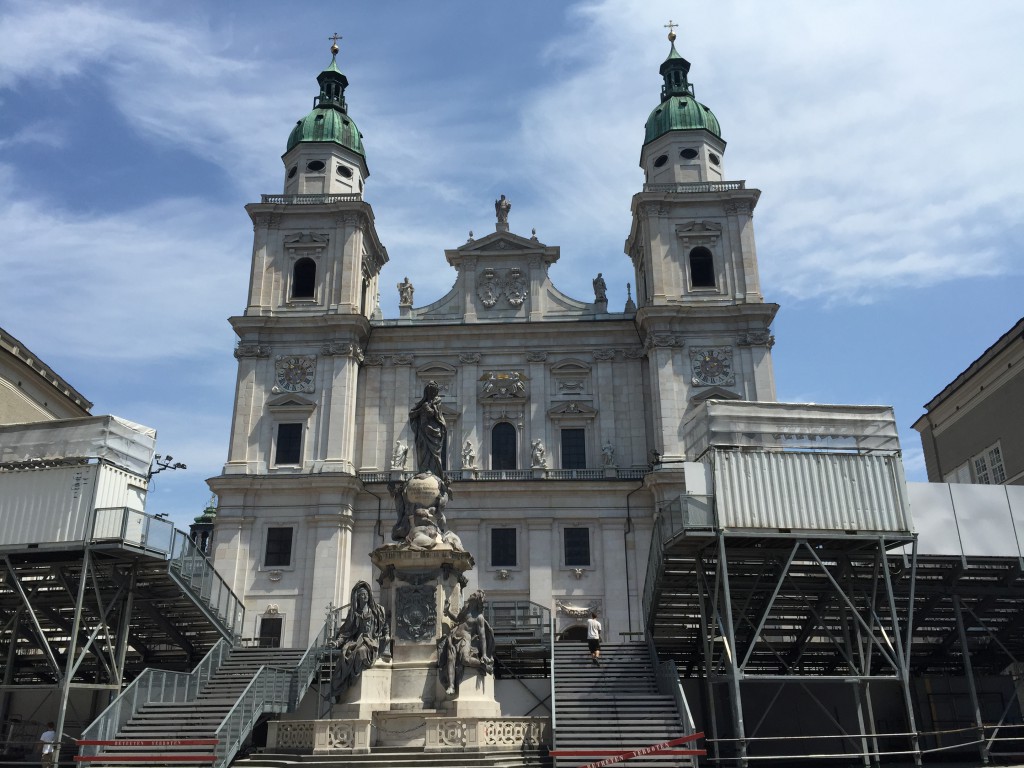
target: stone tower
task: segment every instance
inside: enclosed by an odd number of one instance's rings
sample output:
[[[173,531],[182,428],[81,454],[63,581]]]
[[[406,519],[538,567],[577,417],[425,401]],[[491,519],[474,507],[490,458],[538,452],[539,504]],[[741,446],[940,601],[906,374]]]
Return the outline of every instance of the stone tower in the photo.
[[[219,563],[234,563],[235,572],[224,574],[234,591],[247,596],[248,610],[269,611],[288,629],[284,642],[302,644],[320,628],[323,605],[343,603],[348,589],[353,507],[359,484],[355,474],[356,392],[358,372],[377,302],[379,273],[388,258],[375,229],[372,207],[362,200],[363,183],[369,175],[360,132],[349,114],[344,92],[349,82],[337,66],[335,44],[331,62],[317,78],[320,89],[311,112],[295,124],[284,155],[284,194],[267,196],[246,207],[255,228],[247,307],[242,315],[229,319],[236,333],[238,372],[228,458],[221,475],[209,481],[220,500],[216,557]],[[273,643],[274,621],[263,623],[247,617],[247,632],[263,633]],[[267,607],[259,605],[265,592]]]
[[[723,159],[726,145],[717,119],[709,108],[696,100],[689,78],[690,63],[677,52],[674,33],[670,33],[670,53],[659,69],[663,78],[660,103],[649,116],[640,161],[645,177],[644,188],[632,200],[632,227],[624,247],[634,266],[637,289],[637,324],[647,350],[650,402],[648,431],[651,444],[665,462],[682,460],[679,424],[694,401],[711,398],[775,400],[775,391],[770,352],[773,340],[768,328],[779,306],[764,301],[760,291],[752,217],[760,191],[746,188],[745,181],[726,181]]]

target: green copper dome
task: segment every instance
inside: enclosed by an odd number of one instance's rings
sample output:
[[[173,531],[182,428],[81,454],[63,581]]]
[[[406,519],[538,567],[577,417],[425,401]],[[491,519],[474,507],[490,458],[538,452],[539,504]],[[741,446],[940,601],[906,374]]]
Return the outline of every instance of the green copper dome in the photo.
[[[362,142],[362,136],[354,122],[348,115],[344,92],[348,84],[347,77],[337,68],[336,57],[332,55],[332,62],[317,78],[321,88],[319,96],[315,98],[313,110],[296,124],[288,138],[286,153],[302,142],[329,142],[338,144],[364,157],[365,153]],[[332,48],[332,53],[336,54],[336,48]]]
[[[675,34],[671,34],[669,39],[672,43],[669,55],[659,68],[664,80],[661,95],[662,103],[651,112],[646,124],[645,144],[673,130],[687,130],[704,129],[721,138],[721,130],[718,120],[708,107],[695,100],[692,87],[687,78],[691,64],[679,54],[674,45]]]
[[[720,126],[718,120],[708,107],[698,102],[690,96],[672,96],[652,111],[646,123],[645,144],[672,130],[704,129],[721,138]]]

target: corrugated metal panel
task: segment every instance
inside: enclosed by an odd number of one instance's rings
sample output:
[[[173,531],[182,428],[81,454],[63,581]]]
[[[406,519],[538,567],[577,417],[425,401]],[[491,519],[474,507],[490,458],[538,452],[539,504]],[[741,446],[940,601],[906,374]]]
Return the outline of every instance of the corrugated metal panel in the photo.
[[[105,464],[86,465],[0,471],[0,546],[13,546],[37,543],[78,542],[86,540],[90,535],[94,509],[136,507],[144,500],[144,489],[140,490],[143,481],[138,476]]]
[[[793,530],[910,532],[912,527],[894,463],[900,459],[892,455],[866,455],[783,452],[715,451],[713,455],[715,479],[715,499],[719,526],[730,529],[786,529]]]

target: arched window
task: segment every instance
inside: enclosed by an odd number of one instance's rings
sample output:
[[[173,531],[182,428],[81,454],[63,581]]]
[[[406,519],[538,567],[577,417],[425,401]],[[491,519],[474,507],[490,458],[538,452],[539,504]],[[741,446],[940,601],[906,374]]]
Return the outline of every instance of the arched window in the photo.
[[[296,261],[293,269],[292,292],[292,298],[302,298],[309,299],[314,298],[315,285],[316,281],[316,264],[312,258],[304,257]]]
[[[513,470],[517,468],[516,456],[517,450],[517,440],[516,431],[513,425],[503,421],[494,426],[491,437],[491,470]]]
[[[705,247],[695,247],[689,255],[691,286],[695,288],[712,288],[716,286],[713,254]]]

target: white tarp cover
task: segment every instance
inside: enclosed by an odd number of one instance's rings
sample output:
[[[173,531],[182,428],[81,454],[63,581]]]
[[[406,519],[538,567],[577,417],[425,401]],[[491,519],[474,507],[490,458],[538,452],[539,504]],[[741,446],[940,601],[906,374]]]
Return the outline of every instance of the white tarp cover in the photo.
[[[697,459],[710,447],[747,447],[768,450],[899,451],[898,433],[892,408],[887,406],[835,405],[719,400],[708,400],[698,406],[683,423],[683,447],[687,458]]]
[[[148,475],[155,450],[156,430],[111,415],[94,417],[0,426],[0,466],[12,464],[19,465],[34,462],[57,462],[76,459],[97,459],[106,461],[125,470],[144,477]]]

